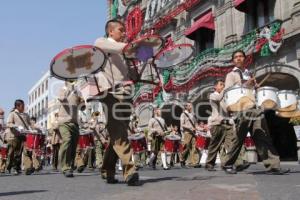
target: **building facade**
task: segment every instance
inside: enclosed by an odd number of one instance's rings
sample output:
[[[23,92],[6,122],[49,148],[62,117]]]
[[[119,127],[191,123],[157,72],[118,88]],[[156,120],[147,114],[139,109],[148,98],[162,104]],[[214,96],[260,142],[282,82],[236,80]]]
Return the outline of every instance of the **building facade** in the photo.
[[[30,116],[36,117],[37,121],[37,124],[45,131],[49,129],[54,118],[54,114],[59,109],[55,107],[55,103],[57,98],[59,89],[63,86],[63,81],[58,80],[50,76],[50,71],[47,71],[34,85],[29,91],[28,94],[28,102],[27,111]]]
[[[131,33],[127,35],[135,38],[147,33],[158,34],[164,38],[171,38],[176,43],[186,43],[193,44],[195,50],[193,58],[180,65],[161,71],[163,82],[162,87],[153,85],[137,83],[136,88],[136,94],[134,101],[138,115],[143,119],[141,126],[145,125],[151,116],[152,110],[151,105],[155,104],[169,111],[173,109],[172,116],[165,112],[168,123],[178,123],[178,115],[182,109],[182,103],[188,100],[193,102],[198,118],[205,120],[209,116],[210,108],[208,104],[208,96],[212,89],[213,81],[217,78],[223,78],[232,69],[231,56],[232,52],[238,49],[244,50],[247,55],[247,67],[254,72],[259,83],[268,73],[268,78],[261,86],[272,86],[282,90],[292,90],[299,94],[300,74],[300,0],[174,0],[109,0],[109,18],[122,18]],[[282,159],[291,160],[297,159],[297,140],[292,127],[289,123],[289,119],[278,117],[274,111],[266,113],[274,143]],[[141,19],[143,23],[140,29],[135,30],[134,25]],[[142,15],[135,14],[135,9],[139,9]]]

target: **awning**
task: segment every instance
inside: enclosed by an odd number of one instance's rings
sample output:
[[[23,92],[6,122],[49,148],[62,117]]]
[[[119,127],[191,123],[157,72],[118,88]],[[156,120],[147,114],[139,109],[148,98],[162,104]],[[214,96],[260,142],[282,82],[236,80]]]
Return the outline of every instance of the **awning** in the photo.
[[[202,16],[196,21],[192,24],[192,26],[185,31],[184,34],[185,35],[188,37],[193,33],[198,30],[204,28],[212,30],[215,30],[214,17],[212,13],[212,11],[210,11]]]
[[[246,12],[247,8],[247,1],[249,0],[234,0],[234,5],[236,9],[242,12]]]

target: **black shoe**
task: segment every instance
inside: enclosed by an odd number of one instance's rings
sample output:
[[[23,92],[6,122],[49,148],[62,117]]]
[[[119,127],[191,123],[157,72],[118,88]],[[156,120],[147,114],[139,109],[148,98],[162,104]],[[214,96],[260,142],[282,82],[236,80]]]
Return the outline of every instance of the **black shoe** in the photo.
[[[170,168],[168,166],[167,168],[163,168],[163,170],[170,170]]]
[[[33,169],[35,168],[30,168],[25,170],[25,175],[29,175],[33,174],[35,170]]]
[[[191,166],[193,168],[199,168],[203,167],[199,164]]]
[[[236,167],[236,171],[239,172],[245,170],[250,167],[251,164],[249,163],[245,163]]]
[[[135,173],[132,174],[127,177],[127,181],[126,181],[128,186],[139,186],[139,174],[135,172]]]
[[[286,174],[290,172],[290,169],[272,169],[266,172],[266,173],[270,175],[282,175]]]
[[[182,161],[180,162],[181,168],[187,168],[187,167],[184,161]]]
[[[208,171],[215,171],[217,170],[213,167],[215,166],[207,165],[206,164],[205,169]]]
[[[82,173],[84,171],[85,167],[83,166],[81,166],[77,168],[77,172],[80,173]]]
[[[106,179],[108,184],[115,184],[119,183],[119,181],[113,177],[107,177]]]
[[[66,170],[68,171],[64,171],[63,173],[66,178],[70,178],[74,177],[73,172],[70,170]]]
[[[224,173],[231,174],[237,174],[236,170],[232,167],[222,167],[222,169],[226,172]]]

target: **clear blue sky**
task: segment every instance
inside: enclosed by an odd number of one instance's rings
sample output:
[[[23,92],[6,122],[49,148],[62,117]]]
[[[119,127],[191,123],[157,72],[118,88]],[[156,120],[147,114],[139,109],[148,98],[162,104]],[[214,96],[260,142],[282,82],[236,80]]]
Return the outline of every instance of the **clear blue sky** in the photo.
[[[6,110],[5,117],[7,117],[7,113],[12,107],[15,99],[19,98],[23,99],[27,102],[27,93],[34,84],[49,68],[49,64],[53,56],[65,48],[82,44],[93,44],[96,38],[104,35],[104,26],[106,19],[106,0],[90,0],[86,1],[80,0],[50,0],[46,1],[40,0],[1,0],[0,3],[0,100],[0,106]]]

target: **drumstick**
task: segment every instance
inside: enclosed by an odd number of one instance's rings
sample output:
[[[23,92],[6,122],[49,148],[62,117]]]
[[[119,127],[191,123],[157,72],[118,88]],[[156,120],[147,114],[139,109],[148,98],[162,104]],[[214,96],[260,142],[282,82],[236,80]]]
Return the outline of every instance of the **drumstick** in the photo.
[[[264,80],[260,81],[260,83],[258,85],[259,88],[271,75],[270,71],[263,79]]]

